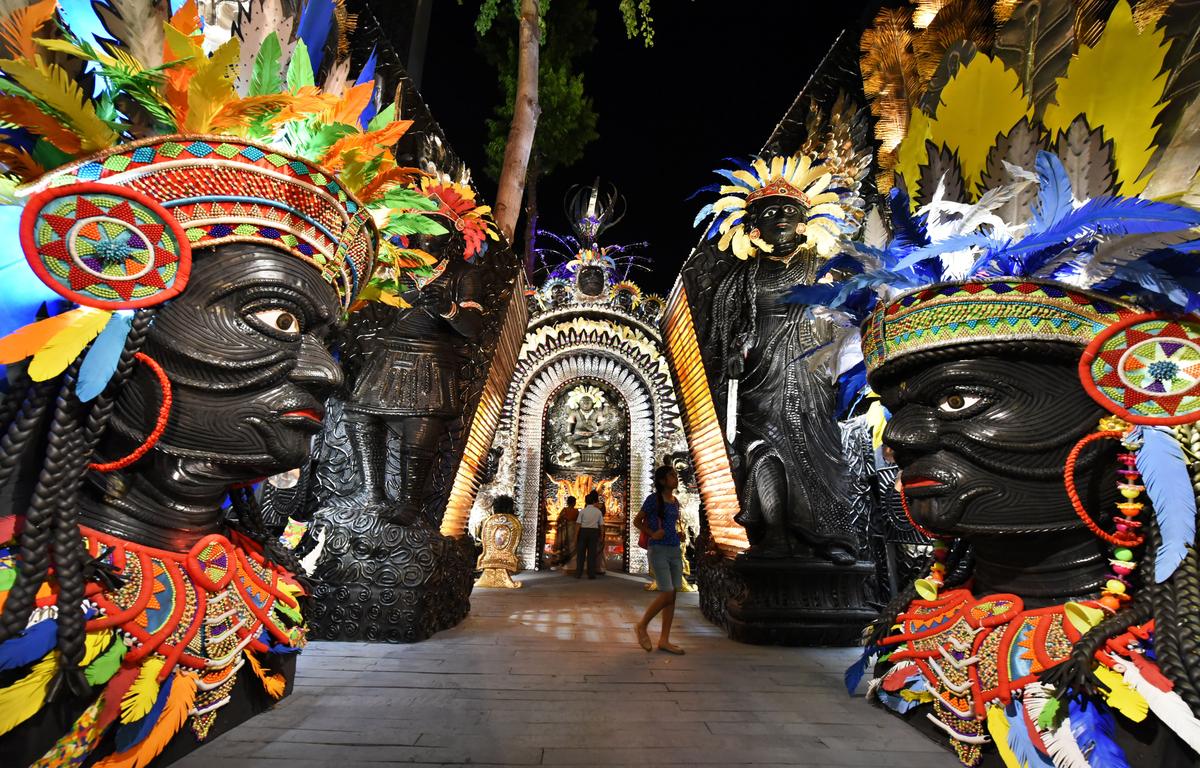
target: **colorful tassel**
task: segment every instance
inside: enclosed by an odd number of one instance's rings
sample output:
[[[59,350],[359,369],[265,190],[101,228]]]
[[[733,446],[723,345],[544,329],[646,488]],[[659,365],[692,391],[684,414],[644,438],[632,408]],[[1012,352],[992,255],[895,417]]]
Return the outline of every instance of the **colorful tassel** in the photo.
[[[33,356],[28,371],[30,378],[34,381],[44,381],[59,375],[79,356],[82,351],[102,330],[111,316],[111,312],[81,307],[81,313],[49,339]]]
[[[1195,542],[1197,505],[1186,460],[1181,447],[1170,430],[1153,427],[1140,427],[1141,448],[1136,453],[1136,463],[1151,502],[1162,541],[1155,555],[1155,581],[1160,584],[1170,578],[1186,556],[1188,547]]]
[[[1200,752],[1200,721],[1195,718],[1186,702],[1175,692],[1162,690],[1149,683],[1133,663],[1124,663],[1122,671],[1124,682],[1143,697],[1156,716],[1195,751]]]
[[[181,729],[188,718],[195,703],[197,691],[197,679],[193,674],[177,671],[168,681],[164,688],[169,687],[169,692],[162,697],[162,706],[153,719],[147,718],[148,729],[132,746],[96,762],[96,768],[143,768],[158,756]]]
[[[248,661],[253,672],[261,681],[266,692],[276,700],[281,699],[285,692],[286,686],[286,678],[281,674],[268,672],[252,652],[246,651],[244,655]]]
[[[105,388],[114,374],[122,354],[131,325],[131,315],[125,312],[115,312],[112,316],[86,354],[80,367],[76,389],[76,394],[80,401],[87,402],[99,395]]]
[[[99,716],[104,707],[104,695],[102,694],[79,717],[70,731],[63,735],[43,757],[29,767],[32,768],[77,768],[82,765],[95,749],[106,731],[106,727],[99,725]]]
[[[48,686],[58,669],[56,654],[52,652],[43,657],[33,668],[29,674],[10,685],[0,690],[0,734],[7,733],[37,713],[44,704]]]
[[[157,681],[157,677],[164,664],[164,660],[156,656],[152,656],[141,663],[137,676],[128,690],[124,695],[121,705],[121,723],[128,723],[142,719],[151,710],[158,698],[160,685]]]

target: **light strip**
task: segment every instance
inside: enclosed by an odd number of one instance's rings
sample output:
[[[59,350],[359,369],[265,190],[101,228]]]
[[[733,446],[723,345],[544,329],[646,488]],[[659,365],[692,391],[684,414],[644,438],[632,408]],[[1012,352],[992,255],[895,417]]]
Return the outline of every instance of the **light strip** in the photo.
[[[479,476],[488,455],[517,363],[517,357],[525,336],[528,320],[523,271],[519,271],[505,315],[486,383],[473,417],[463,453],[447,503],[440,529],[443,535],[457,537],[466,533],[473,502],[481,484]]]
[[[664,330],[668,358],[678,388],[684,425],[698,482],[708,529],[719,549],[730,558],[747,549],[749,545],[744,528],[734,521],[740,507],[725,442],[701,356],[685,288],[681,279],[676,284],[668,300]]]

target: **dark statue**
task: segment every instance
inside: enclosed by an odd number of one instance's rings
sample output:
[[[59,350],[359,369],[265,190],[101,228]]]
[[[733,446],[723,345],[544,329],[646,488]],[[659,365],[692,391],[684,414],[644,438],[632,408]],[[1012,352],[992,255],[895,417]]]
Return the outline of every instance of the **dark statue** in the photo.
[[[816,255],[801,249],[806,210],[800,202],[789,197],[766,196],[747,204],[747,218],[774,251],[735,264],[715,290],[709,345],[724,362],[729,381],[738,381],[736,434],[732,445],[741,475],[741,514],[737,521],[746,527],[752,545],[746,556],[772,558],[816,555],[842,565],[856,562],[856,536],[846,495],[847,470],[834,410],[835,391],[828,378],[811,370],[801,359],[832,339],[829,323],[809,317],[805,306],[786,301],[789,289],[796,284],[812,284],[817,266]]]

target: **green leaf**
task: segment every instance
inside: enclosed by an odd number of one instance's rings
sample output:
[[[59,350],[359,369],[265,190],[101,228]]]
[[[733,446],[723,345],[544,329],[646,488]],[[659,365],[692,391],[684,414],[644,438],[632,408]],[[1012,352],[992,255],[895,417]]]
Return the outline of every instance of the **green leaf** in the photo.
[[[103,684],[115,675],[118,670],[121,661],[128,648],[118,635],[113,643],[85,669],[85,676],[88,684],[93,686]]]
[[[280,73],[280,63],[282,52],[277,33],[273,31],[264,38],[254,59],[252,72],[248,90],[248,96],[260,96],[278,93],[284,87]]]
[[[314,85],[313,68],[307,47],[303,40],[298,40],[294,49],[287,71],[287,85],[289,90],[295,94],[301,87]]]
[[[1037,721],[1037,728],[1045,730],[1052,730],[1056,725],[1056,721],[1060,706],[1060,701],[1052,696],[1046,700],[1046,701]]]
[[[449,233],[448,229],[432,218],[423,214],[409,213],[391,215],[382,229],[383,234],[405,236],[416,234],[426,234],[435,236]]]
[[[366,130],[369,132],[379,130],[385,127],[396,119],[396,105],[392,103],[378,113],[368,124]]]
[[[378,198],[378,204],[373,206],[393,209],[438,210],[438,203],[415,190],[405,187],[397,186],[390,189]]]

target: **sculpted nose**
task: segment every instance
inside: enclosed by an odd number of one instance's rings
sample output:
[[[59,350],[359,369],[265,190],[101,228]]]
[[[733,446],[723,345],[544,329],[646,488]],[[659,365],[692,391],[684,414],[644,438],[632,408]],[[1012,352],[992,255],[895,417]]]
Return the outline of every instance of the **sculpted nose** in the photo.
[[[343,377],[341,367],[323,345],[313,337],[306,335],[302,338],[297,361],[289,376],[292,381],[302,385],[309,391],[323,399],[342,385]]]
[[[936,450],[939,444],[938,420],[931,409],[905,405],[893,414],[883,433],[883,441],[898,454],[909,452],[927,452]]]

